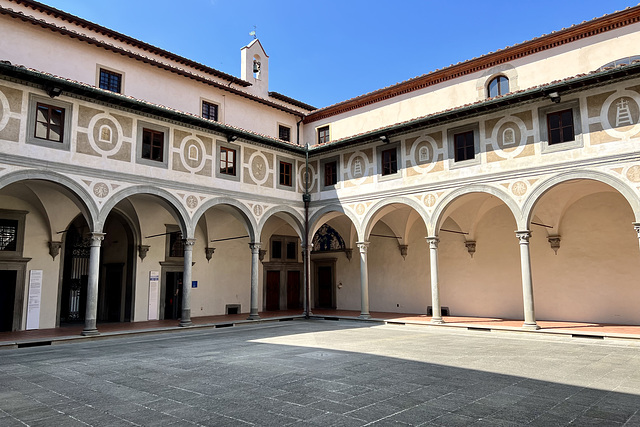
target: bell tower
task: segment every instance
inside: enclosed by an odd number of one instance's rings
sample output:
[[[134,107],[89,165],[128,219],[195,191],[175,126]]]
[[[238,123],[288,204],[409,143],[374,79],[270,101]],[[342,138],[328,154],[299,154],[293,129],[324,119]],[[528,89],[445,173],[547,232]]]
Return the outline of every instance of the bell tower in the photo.
[[[243,89],[254,95],[266,98],[268,97],[268,86],[269,58],[258,39],[254,39],[251,43],[241,49],[241,78],[253,85]]]

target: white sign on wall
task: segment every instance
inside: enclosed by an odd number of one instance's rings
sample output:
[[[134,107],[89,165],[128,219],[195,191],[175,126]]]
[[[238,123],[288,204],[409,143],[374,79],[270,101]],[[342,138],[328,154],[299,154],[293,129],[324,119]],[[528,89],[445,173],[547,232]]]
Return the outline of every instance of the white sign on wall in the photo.
[[[149,295],[148,320],[159,320],[158,313],[159,286],[159,271],[150,271],[149,276]]]
[[[30,270],[30,274],[28,298],[27,317],[27,321],[26,330],[39,329],[40,311],[43,271],[41,270]]]

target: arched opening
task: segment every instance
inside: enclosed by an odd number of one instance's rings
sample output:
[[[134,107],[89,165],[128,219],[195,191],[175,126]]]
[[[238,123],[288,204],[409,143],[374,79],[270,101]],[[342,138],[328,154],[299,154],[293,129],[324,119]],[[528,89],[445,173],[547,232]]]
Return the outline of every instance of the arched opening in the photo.
[[[310,257],[311,263],[310,267],[311,305],[312,309],[317,311],[338,309],[360,311],[360,266],[357,246],[358,234],[352,218],[342,212],[330,207],[326,210],[315,214],[310,221],[310,232],[313,245]]]
[[[261,261],[263,273],[262,286],[262,306],[265,311],[290,310],[301,310],[304,305],[304,255],[302,250],[303,234],[301,221],[290,212],[282,211],[271,213],[266,213],[266,219],[261,226],[262,257]]]
[[[515,232],[518,228],[512,209],[498,196],[483,192],[471,192],[459,196],[449,201],[438,217],[435,233],[439,238],[438,254],[439,262],[440,301],[443,308],[450,316],[496,317],[511,319],[521,319],[523,315],[522,281],[519,248]]]
[[[625,324],[640,324],[638,305],[640,298],[640,288],[637,282],[640,272],[638,260],[638,238],[632,227],[635,217],[628,201],[617,189],[605,183],[590,179],[573,179],[552,185],[536,200],[529,217],[530,228],[533,232],[530,245],[536,309],[536,315],[540,319]]]

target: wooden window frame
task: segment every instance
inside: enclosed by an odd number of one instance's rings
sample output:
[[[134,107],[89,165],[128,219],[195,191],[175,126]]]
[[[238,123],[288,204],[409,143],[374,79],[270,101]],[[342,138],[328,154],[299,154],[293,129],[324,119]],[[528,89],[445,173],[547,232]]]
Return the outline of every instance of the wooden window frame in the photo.
[[[232,176],[236,176],[236,168],[237,152],[235,149],[223,146],[220,146],[220,158],[219,167],[220,174],[228,175]],[[233,152],[233,160],[231,161],[228,160],[228,154]],[[223,154],[227,154],[224,157]]]
[[[330,141],[330,128],[328,125],[320,127],[317,129],[318,137],[318,144],[322,144]]]
[[[286,142],[291,142],[291,128],[287,126],[279,124],[278,127],[278,138],[281,140],[288,141]],[[285,136],[287,137],[282,137]]]
[[[141,158],[146,160],[155,161],[160,163],[164,163],[164,132],[152,129],[146,128],[142,128],[142,147]],[[149,145],[149,154],[147,157],[145,154],[145,147]],[[160,158],[156,158],[153,153],[157,154],[158,150],[160,154]],[[159,135],[160,139],[159,145],[155,138]],[[151,138],[147,141],[145,141],[148,137]]]
[[[454,162],[462,162],[471,160],[475,159],[475,136],[473,130],[466,130],[466,131],[455,133],[453,136]],[[472,151],[472,156],[468,157],[470,148]],[[465,143],[462,147],[458,144],[461,142]],[[464,158],[461,158],[460,153],[464,153]],[[470,142],[468,137],[470,136]]]
[[[287,187],[293,187],[293,165],[292,163],[280,160],[279,163],[279,185]]]
[[[567,142],[572,142],[576,140],[575,135],[574,119],[573,114],[573,110],[571,108],[552,112],[546,114],[547,126],[548,145],[554,145],[561,144]],[[565,113],[570,113],[570,124],[564,124],[561,116]],[[559,126],[552,128],[551,121],[552,117],[558,117]],[[571,139],[564,139],[564,130],[570,128],[571,132]],[[554,131],[559,131],[559,135],[560,139],[556,141],[553,141],[552,135]]]
[[[35,121],[33,131],[34,138],[45,141],[60,143],[64,143],[65,125],[65,108],[40,102],[36,102]],[[55,125],[51,123],[51,114],[52,110],[58,110],[60,115],[59,121],[60,125]],[[59,140],[51,139],[50,135],[52,127],[59,126],[60,129],[59,134]],[[46,137],[37,137],[38,124],[44,125],[46,129]],[[42,108],[45,108],[47,112],[46,122],[38,120],[38,113]]]
[[[327,161],[324,165],[324,186],[327,187],[336,186],[338,179],[338,160],[333,160],[331,161]]]
[[[381,175],[384,176],[392,175],[398,173],[398,159],[397,146],[392,148],[382,150],[380,155],[381,161]]]
[[[487,87],[487,96],[490,98],[497,96],[501,96],[504,95],[510,91],[510,83],[509,78],[503,75],[498,75],[493,78],[488,82]],[[507,86],[507,91],[503,93],[501,89],[501,81],[505,79]],[[491,92],[491,86],[494,81],[497,82],[497,93],[493,94]]]

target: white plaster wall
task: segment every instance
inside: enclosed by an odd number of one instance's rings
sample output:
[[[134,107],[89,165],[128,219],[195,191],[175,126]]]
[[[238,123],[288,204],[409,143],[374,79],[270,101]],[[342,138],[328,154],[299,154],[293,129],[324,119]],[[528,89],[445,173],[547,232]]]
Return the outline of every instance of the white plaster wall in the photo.
[[[570,206],[564,214],[560,225],[561,245],[556,256],[548,244],[546,231],[536,226],[531,241],[531,252],[535,302],[537,319],[597,322],[623,324],[640,324],[640,312],[638,304],[640,300],[640,286],[637,281],[640,276],[640,253],[637,236],[632,227],[633,217],[630,207],[622,196],[613,192],[600,192],[581,198]]]
[[[354,244],[350,246],[353,248],[352,258],[350,262],[345,255],[341,253],[336,255],[336,287],[342,282],[342,288],[336,288],[336,308],[340,310],[355,310],[359,311],[361,309],[360,292],[360,256],[358,248]]]
[[[469,255],[462,235],[444,232],[440,232],[439,258],[440,294],[441,306],[449,307],[451,316],[465,316],[498,317],[510,319],[523,319],[523,311],[519,245],[515,234],[516,224],[512,214],[506,206],[502,205],[488,211],[478,222],[476,233],[477,251],[472,259]],[[455,229],[451,222],[444,222],[443,229]]]

